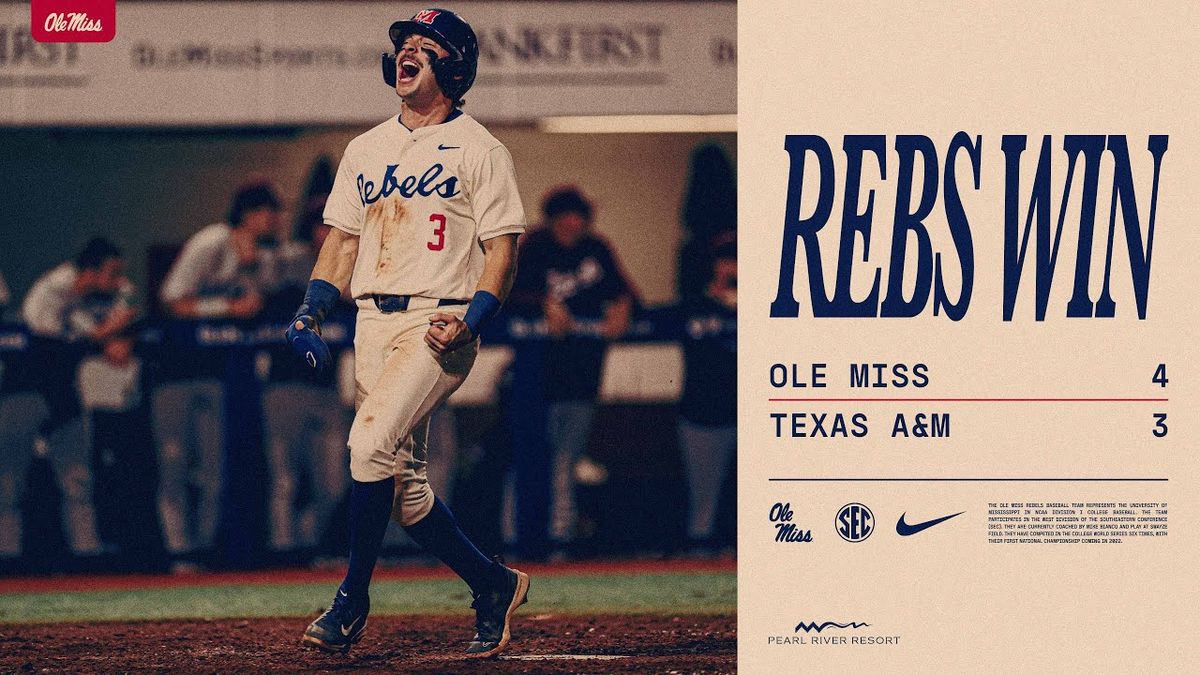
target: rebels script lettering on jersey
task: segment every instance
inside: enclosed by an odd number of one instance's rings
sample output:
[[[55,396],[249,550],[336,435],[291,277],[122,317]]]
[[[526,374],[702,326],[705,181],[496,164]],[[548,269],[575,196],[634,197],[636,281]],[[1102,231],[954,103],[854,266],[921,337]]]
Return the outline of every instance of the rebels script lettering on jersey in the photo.
[[[367,180],[363,174],[357,176],[358,193],[363,205],[369,205],[398,191],[404,198],[412,198],[418,195],[427,197],[435,194],[443,198],[450,198],[459,194],[458,178],[452,175],[439,181],[444,169],[443,164],[437,163],[428,168],[420,177],[411,174],[399,181],[394,174],[398,166],[394,164],[388,165],[377,192],[373,192],[377,184]]]

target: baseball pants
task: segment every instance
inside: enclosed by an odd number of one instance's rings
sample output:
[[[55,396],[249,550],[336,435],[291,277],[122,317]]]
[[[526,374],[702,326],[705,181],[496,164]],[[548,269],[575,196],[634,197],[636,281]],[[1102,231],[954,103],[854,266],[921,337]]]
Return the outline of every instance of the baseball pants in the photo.
[[[559,542],[568,542],[573,539],[577,515],[574,472],[575,465],[586,452],[595,415],[596,405],[594,401],[558,401],[550,403],[548,410],[548,435],[553,451],[553,499],[551,525],[551,536]]]
[[[349,439],[351,477],[358,482],[376,482],[394,475],[396,479],[396,496],[392,518],[402,526],[414,525],[428,514],[433,505],[434,495],[427,477],[427,448],[425,440],[430,416],[465,380],[474,362],[478,348],[477,340],[441,357],[433,352],[424,341],[431,315],[440,312],[462,317],[466,310],[465,304],[438,308],[435,300],[413,298],[407,311],[386,313],[380,311],[370,299],[359,299],[355,339],[356,412]]]
[[[689,488],[690,504],[688,523],[688,536],[695,541],[703,541],[712,537],[722,487],[736,452],[737,430],[735,425],[715,426],[705,426],[681,419],[678,424],[679,438],[682,448]]]
[[[40,424],[48,416],[47,407],[41,395],[32,392],[5,396],[0,401],[0,557],[20,554],[22,524],[20,499],[24,490],[26,474],[33,456],[33,442]],[[60,424],[48,437],[49,457],[63,495],[63,524],[71,550],[75,555],[93,555],[102,551],[96,528],[90,446],[82,417],[76,416]]]
[[[299,547],[314,548],[347,486],[345,463],[346,412],[334,389],[301,383],[286,383],[271,386],[264,395],[264,418],[266,430],[268,469],[270,484],[270,543],[273,550],[286,551]],[[298,514],[293,507],[302,476],[308,478],[310,491],[307,503]]]
[[[223,457],[222,388],[217,380],[190,380],[161,385],[153,394],[154,425],[159,465],[159,486],[158,507],[168,551],[174,555],[212,547],[219,520]],[[191,494],[194,489],[198,497],[193,509]]]

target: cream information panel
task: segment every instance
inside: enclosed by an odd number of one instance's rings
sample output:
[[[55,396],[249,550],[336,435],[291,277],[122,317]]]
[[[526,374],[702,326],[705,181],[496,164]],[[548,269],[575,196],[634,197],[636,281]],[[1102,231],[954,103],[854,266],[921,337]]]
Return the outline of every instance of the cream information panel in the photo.
[[[1192,5],[999,3],[806,3],[759,1],[739,4],[739,253],[739,671],[747,672],[1197,672],[1198,566],[1197,413],[1200,250],[1200,62],[1200,12]]]

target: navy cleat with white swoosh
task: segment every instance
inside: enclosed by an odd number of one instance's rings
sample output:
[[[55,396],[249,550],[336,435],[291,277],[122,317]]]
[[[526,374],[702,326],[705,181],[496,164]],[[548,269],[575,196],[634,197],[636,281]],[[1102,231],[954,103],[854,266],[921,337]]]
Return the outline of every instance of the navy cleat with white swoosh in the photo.
[[[915,524],[909,524],[905,522],[906,511],[901,516],[897,522],[896,527],[897,533],[902,536],[911,536],[931,527],[962,514],[963,512],[953,514],[923,522]]]
[[[329,609],[309,625],[303,637],[303,644],[328,652],[336,652],[347,653],[353,645],[361,640],[366,628],[369,611],[369,600],[365,598],[359,601],[352,601],[340,587]]]
[[[528,575],[515,569],[504,567],[505,583],[500,587],[485,593],[473,594],[474,600],[471,606],[476,612],[476,634],[467,649],[467,656],[473,658],[487,658],[496,656],[508,646],[511,636],[510,626],[513,614],[518,607],[526,603],[530,584]]]

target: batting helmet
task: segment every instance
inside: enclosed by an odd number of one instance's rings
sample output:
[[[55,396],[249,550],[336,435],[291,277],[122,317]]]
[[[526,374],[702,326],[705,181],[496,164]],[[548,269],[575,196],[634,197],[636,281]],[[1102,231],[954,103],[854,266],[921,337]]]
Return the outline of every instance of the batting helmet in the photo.
[[[436,81],[444,94],[457,104],[461,104],[461,98],[472,85],[476,76],[479,54],[478,42],[475,33],[468,23],[452,11],[436,8],[420,10],[411,19],[398,21],[392,24],[389,30],[389,36],[396,51],[400,49],[406,37],[417,34],[431,38],[448,51],[450,56],[433,61],[432,66]],[[393,88],[396,84],[396,52],[382,54],[382,69],[385,82]]]

